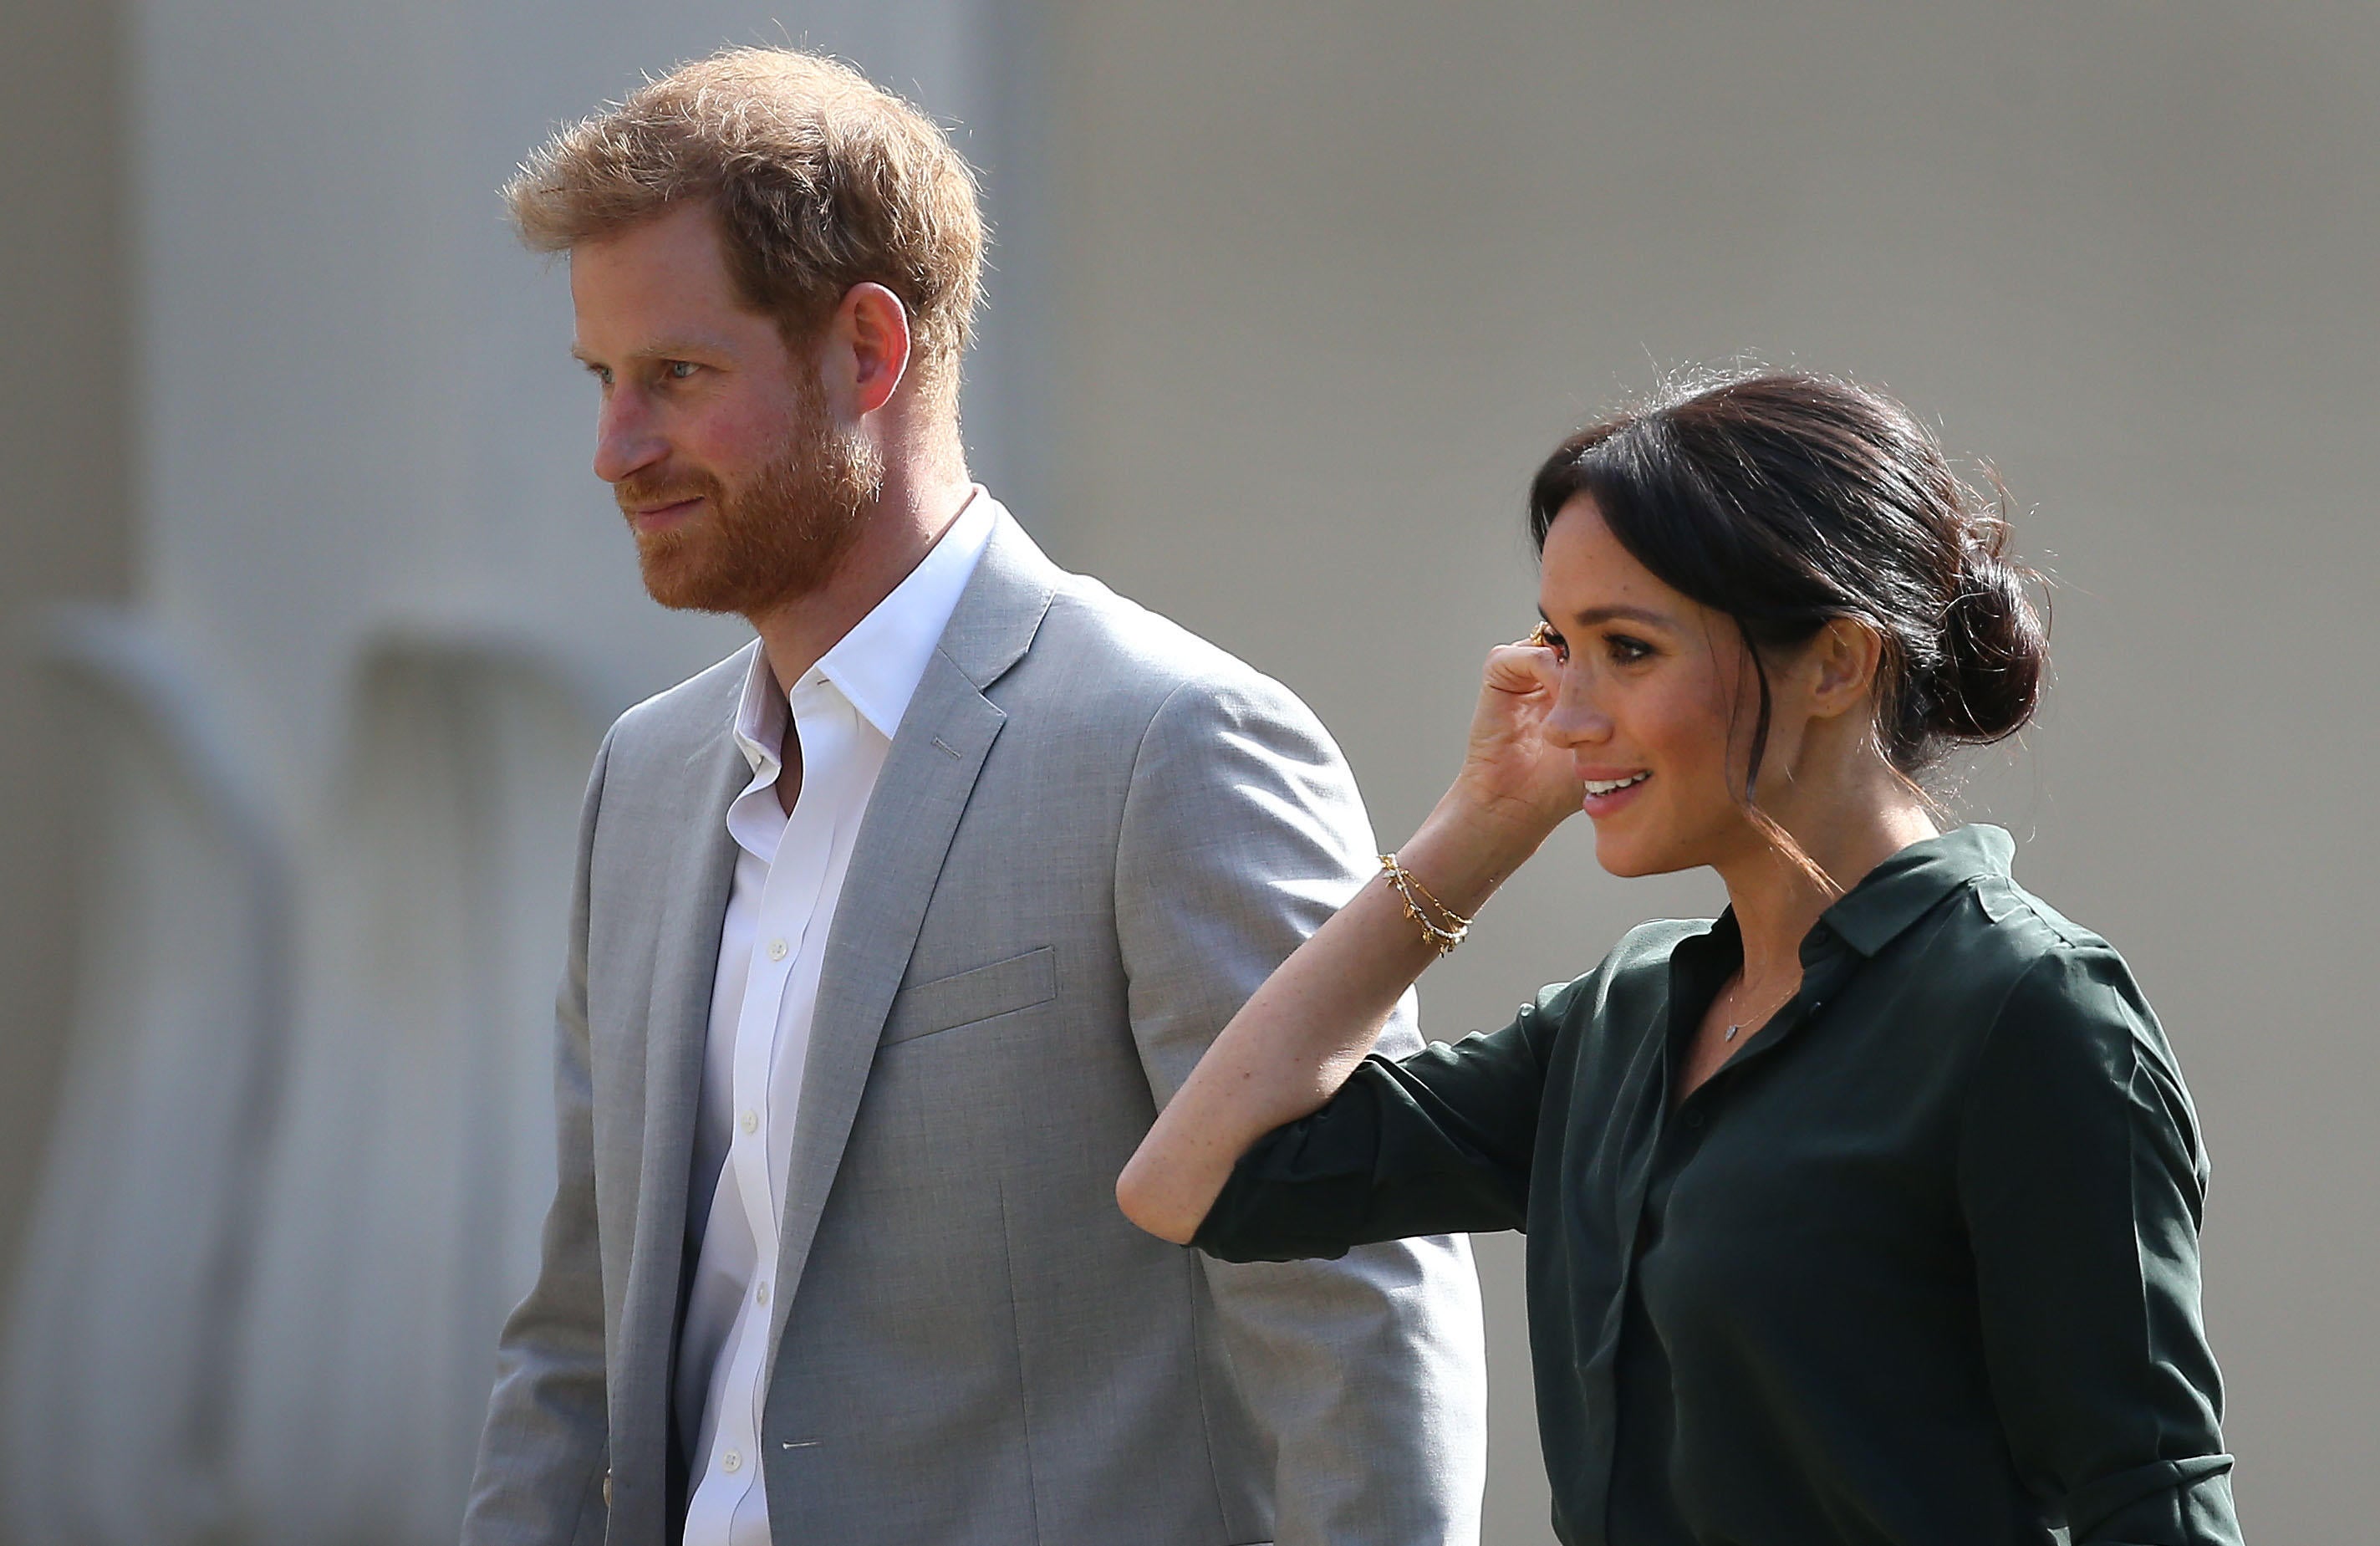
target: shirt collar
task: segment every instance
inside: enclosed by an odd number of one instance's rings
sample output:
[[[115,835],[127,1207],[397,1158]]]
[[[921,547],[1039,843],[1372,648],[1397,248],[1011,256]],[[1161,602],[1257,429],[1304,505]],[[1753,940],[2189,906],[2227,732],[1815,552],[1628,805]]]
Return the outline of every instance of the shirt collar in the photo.
[[[866,721],[889,740],[892,738],[964,591],[1004,511],[979,484],[936,543],[910,574],[835,644],[796,685],[796,691],[819,682],[831,683]],[[755,773],[767,774],[778,768],[789,704],[772,675],[764,648],[755,648],[734,724],[734,737]]]
[[[1821,922],[1863,955],[1872,957],[1952,892],[1979,878],[2010,876],[2014,842],[2009,833],[1996,825],[1970,824],[1908,846],[1877,866],[1821,915]]]

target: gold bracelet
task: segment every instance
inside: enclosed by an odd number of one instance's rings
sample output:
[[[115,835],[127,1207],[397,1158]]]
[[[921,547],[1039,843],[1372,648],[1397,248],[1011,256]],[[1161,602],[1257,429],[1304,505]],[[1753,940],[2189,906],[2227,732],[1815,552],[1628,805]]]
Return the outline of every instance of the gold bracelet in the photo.
[[[1465,940],[1473,919],[1460,915],[1438,898],[1415,877],[1400,864],[1394,854],[1379,855],[1381,867],[1390,885],[1402,900],[1406,916],[1421,929],[1426,942],[1435,946],[1440,956],[1446,955]],[[1420,904],[1424,898],[1444,918],[1442,923],[1428,917]]]

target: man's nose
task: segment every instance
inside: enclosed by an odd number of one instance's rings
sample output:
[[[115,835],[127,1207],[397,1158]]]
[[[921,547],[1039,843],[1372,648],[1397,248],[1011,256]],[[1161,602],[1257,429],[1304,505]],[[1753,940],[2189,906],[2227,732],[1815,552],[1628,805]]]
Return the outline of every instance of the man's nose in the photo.
[[[598,477],[613,485],[662,458],[667,447],[640,396],[631,390],[615,390],[606,397],[600,411],[593,467]]]

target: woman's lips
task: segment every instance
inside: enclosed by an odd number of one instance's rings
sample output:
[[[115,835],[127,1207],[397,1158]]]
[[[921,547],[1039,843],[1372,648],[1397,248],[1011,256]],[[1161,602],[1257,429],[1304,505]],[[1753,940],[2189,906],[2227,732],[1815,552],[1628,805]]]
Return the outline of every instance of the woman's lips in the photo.
[[[1648,771],[1617,779],[1591,779],[1584,781],[1591,786],[1582,801],[1582,810],[1592,818],[1599,818],[1612,814],[1635,799],[1652,777]]]

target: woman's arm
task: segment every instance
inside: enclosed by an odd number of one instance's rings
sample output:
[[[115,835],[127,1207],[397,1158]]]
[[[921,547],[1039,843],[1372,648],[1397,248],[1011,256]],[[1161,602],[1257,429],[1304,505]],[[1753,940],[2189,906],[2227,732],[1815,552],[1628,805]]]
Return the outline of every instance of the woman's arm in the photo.
[[[2206,1175],[2194,1116],[2163,1035],[2119,957],[2103,944],[2066,946],[2037,962],[2010,993],[1971,1081],[1959,1151],[1960,1187],[1973,1257],[1986,1365],[2010,1455],[2027,1479],[2062,1503],[2074,1544],[2126,1542],[2172,1546],[2235,1546],[2240,1539],[2220,1428],[2221,1384],[2200,1317],[2198,1234]]]
[[[1175,1243],[1189,1243],[1238,1160],[1259,1137],[1323,1105],[1362,1060],[1398,999],[1439,953],[1384,876],[1371,881],[1273,973],[1220,1034],[1123,1172],[1116,1189],[1122,1210],[1139,1226]],[[1552,651],[1518,644],[1491,651],[1462,773],[1398,858],[1449,909],[1470,916],[1579,804],[1580,790],[1567,756],[1547,746],[1538,731],[1552,697]]]

